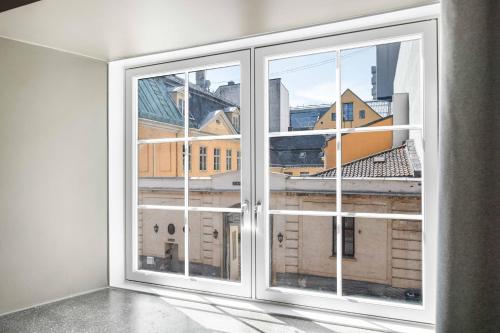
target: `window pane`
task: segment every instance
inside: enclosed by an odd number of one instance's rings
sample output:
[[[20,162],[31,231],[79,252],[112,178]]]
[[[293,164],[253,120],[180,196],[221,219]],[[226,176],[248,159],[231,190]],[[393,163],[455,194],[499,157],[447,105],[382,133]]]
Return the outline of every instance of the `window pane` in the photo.
[[[331,217],[296,216],[276,215],[270,215],[270,232],[271,266],[270,286],[283,287],[329,292],[336,293],[336,261],[331,251],[333,223]]]
[[[184,148],[184,143],[163,143],[159,144],[142,144],[138,145],[137,155],[138,159],[138,204],[143,205],[157,205],[182,206],[184,203],[184,183],[183,172],[184,164],[183,162]]]
[[[351,259],[345,257],[342,263],[343,284],[343,294],[350,296],[360,296],[395,301],[407,302],[414,304],[422,304],[422,221],[356,218],[353,231],[355,251],[355,256]]]
[[[138,235],[139,269],[153,271],[184,274],[184,235],[183,231],[184,219],[184,211],[148,210],[140,209],[138,212]]]
[[[395,125],[421,125],[421,116],[420,41],[414,40],[346,50],[341,52],[341,70],[342,74],[341,89],[342,109],[344,113],[342,127],[388,126]]]
[[[351,212],[420,214],[422,210],[422,151],[421,136],[419,131],[384,131],[380,132],[352,133],[342,135],[342,210]],[[335,176],[335,155],[327,160],[328,170],[321,175],[329,177]],[[336,143],[334,138],[326,144],[326,156],[330,156],[330,150],[334,151]]]
[[[240,213],[231,213],[189,212],[189,219],[190,233],[189,235],[190,275],[235,281],[240,281],[241,277],[241,259],[240,255],[241,248]]]
[[[230,207],[239,206],[241,199],[241,172],[233,168],[229,170],[227,169],[228,151],[231,151],[231,165],[237,165],[237,156],[233,152],[240,152],[240,140],[236,139],[229,140],[192,141],[191,144],[193,153],[192,160],[193,158],[192,168],[189,173],[189,205],[200,207]]]
[[[269,132],[280,132],[319,129],[331,123],[330,115],[325,115],[331,108],[335,101],[336,95],[336,52],[324,52],[308,55],[285,58],[269,61]]]
[[[269,181],[271,194],[270,209],[305,210],[319,210],[328,211],[335,210],[335,198],[336,181],[334,177],[317,176],[325,171],[324,163],[325,159],[323,146],[330,138],[336,136],[317,135],[313,136],[291,136],[270,138],[270,168]]]
[[[138,80],[138,139],[154,139],[184,137],[184,74],[176,74],[174,75],[160,76]]]
[[[240,130],[240,66],[230,66],[220,68],[201,70],[189,73],[189,136],[218,135],[230,135],[239,134]]]

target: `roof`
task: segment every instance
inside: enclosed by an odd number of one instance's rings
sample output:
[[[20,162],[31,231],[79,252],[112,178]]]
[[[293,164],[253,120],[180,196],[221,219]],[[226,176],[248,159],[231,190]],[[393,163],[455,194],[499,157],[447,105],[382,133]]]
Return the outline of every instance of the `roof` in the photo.
[[[181,126],[183,125],[183,115],[172,98],[172,93],[178,91],[180,87],[184,87],[184,80],[173,75],[156,77],[139,80],[139,118],[147,119],[166,123]],[[206,124],[214,117],[218,114],[217,110],[230,110],[238,107],[227,99],[199,87],[195,84],[189,82],[191,104],[189,116],[189,127],[199,129]],[[193,96],[196,96],[192,101]]]
[[[342,166],[342,177],[357,178],[373,178],[382,177],[386,178],[397,177],[403,177],[418,178],[421,176],[420,165],[412,140],[408,140],[403,145],[375,154],[347,163]],[[336,167],[313,175],[312,177],[336,177]]]
[[[331,107],[331,105],[311,105],[307,106],[290,108],[290,125],[293,130],[313,129],[318,119],[326,113]]]
[[[183,116],[170,96],[170,92],[172,88],[165,85],[160,77],[155,77],[153,78],[143,79],[139,80],[138,89],[139,90],[138,97],[139,98],[138,105],[139,118],[144,118],[152,120],[181,126],[183,123]]]
[[[391,103],[390,101],[382,100],[373,100],[371,101],[366,101],[365,103],[369,106],[382,117],[386,117],[390,115],[392,115]]]
[[[270,139],[270,162],[273,167],[279,166],[283,167],[288,166],[296,167],[301,166],[318,166],[322,167],[324,165],[322,149],[325,143],[325,136],[314,135],[316,136],[302,136],[280,137],[275,137]]]

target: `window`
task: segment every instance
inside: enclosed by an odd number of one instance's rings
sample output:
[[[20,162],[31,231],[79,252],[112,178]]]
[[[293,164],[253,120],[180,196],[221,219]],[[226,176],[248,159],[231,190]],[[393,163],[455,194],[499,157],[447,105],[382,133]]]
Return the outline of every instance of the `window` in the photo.
[[[336,112],[332,112],[331,115],[331,121],[336,121]]]
[[[355,254],[355,221],[353,217],[342,217],[342,251],[343,257],[353,258]],[[332,226],[333,224],[332,241],[333,239],[332,246],[332,256],[336,256],[337,250],[336,242],[337,236],[336,238],[337,226],[336,219],[334,216]]]
[[[199,167],[200,171],[206,171],[207,169],[207,148],[202,146],[199,150],[200,151],[199,156]]]
[[[220,169],[220,157],[221,159],[220,153],[220,149],[218,148],[214,148],[214,165],[213,163],[214,170],[219,171]]]
[[[226,149],[226,170],[228,170],[228,171],[232,169],[232,150],[228,149],[227,151]]]
[[[353,121],[353,103],[343,103],[342,105],[343,117],[344,121]]]
[[[435,38],[428,38],[434,24],[426,21],[381,29],[275,44],[237,52],[198,57],[126,69],[126,167],[126,278],[130,280],[327,309],[409,319],[428,320],[434,293],[432,266],[435,261],[435,177],[431,171],[435,169],[437,133]],[[377,79],[376,96],[405,97],[410,103],[392,103],[372,96],[371,67],[376,66],[381,74],[387,59],[391,76]],[[151,98],[161,99],[152,105],[140,101],[144,92]],[[181,166],[192,162],[193,171],[185,172]],[[156,115],[155,105],[165,106]],[[239,83],[233,86],[226,83],[234,79]],[[335,124],[336,113],[342,117]]]

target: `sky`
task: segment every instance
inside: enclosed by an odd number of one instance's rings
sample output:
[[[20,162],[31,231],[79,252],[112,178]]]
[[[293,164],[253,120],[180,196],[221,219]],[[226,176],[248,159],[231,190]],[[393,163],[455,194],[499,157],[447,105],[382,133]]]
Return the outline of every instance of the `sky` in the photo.
[[[269,79],[281,78],[284,85],[289,90],[290,103],[291,107],[304,105],[331,104],[335,103],[336,85],[336,57],[334,52],[324,52],[326,53],[311,54],[303,56],[278,59],[269,62]],[[342,51],[341,56],[341,71],[342,75],[341,90],[349,88],[364,100],[371,100],[371,66],[376,65],[376,47],[366,47]],[[206,79],[211,81],[210,91],[215,91],[219,85],[226,85],[228,81],[240,82],[239,66],[233,66],[207,70]],[[189,81],[194,82],[195,75],[191,72]]]

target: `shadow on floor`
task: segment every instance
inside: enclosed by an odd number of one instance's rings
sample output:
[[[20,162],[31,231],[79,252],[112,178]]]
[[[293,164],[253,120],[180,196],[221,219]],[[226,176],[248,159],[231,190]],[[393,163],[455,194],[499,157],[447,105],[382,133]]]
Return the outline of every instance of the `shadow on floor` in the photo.
[[[110,332],[143,332],[147,333],[184,332],[285,332],[301,333],[306,332],[334,333],[339,332],[388,332],[383,327],[368,330],[359,327],[336,325],[305,320],[301,318],[270,314],[254,311],[163,297],[136,292],[116,289],[107,289],[48,304],[6,315],[0,317],[0,332],[4,333],[25,332],[31,333],[62,332],[97,332],[101,333]]]

